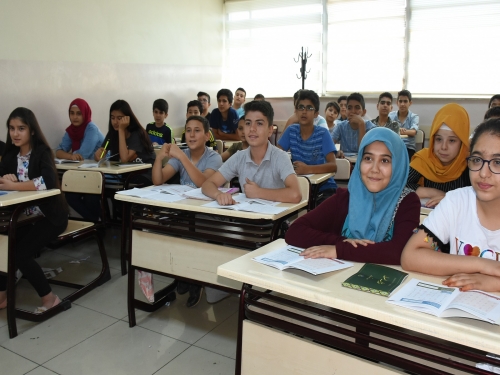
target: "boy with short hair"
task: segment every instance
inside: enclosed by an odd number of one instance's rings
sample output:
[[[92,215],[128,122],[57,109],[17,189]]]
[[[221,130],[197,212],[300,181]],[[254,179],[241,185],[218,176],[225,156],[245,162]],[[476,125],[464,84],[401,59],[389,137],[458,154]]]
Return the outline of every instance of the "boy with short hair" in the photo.
[[[328,130],[328,126],[325,118],[318,114],[314,116],[314,125],[322,127]],[[283,130],[283,132],[292,124],[298,124],[299,122],[299,116],[296,112],[296,110],[294,110],[294,114],[290,116]],[[293,99],[294,103],[294,109],[296,108],[296,103],[297,105],[298,98],[302,90],[299,90],[294,93]]]
[[[294,203],[300,202],[302,198],[298,180],[288,155],[284,152],[271,144],[268,140],[273,131],[273,119],[274,113],[271,105],[266,101],[253,101],[245,104],[245,138],[249,146],[247,149],[236,153],[214,174],[202,185],[202,193],[216,200],[221,205],[230,205],[235,203],[231,195],[226,193],[221,193],[217,188],[237,175],[243,193],[250,198],[260,198],[274,201]]]
[[[398,107],[398,111],[394,111],[390,112],[389,117],[400,124],[400,134],[408,137],[402,138],[407,148],[408,154],[410,161],[415,152],[416,142],[415,137],[419,128],[419,116],[408,110],[412,104],[412,98],[411,93],[407,90],[403,90],[398,92],[397,103]]]
[[[400,128],[399,123],[390,119],[389,114],[392,110],[392,103],[393,97],[389,92],[385,92],[380,94],[377,105],[377,109],[380,115],[370,121],[375,125],[381,127],[385,127],[390,129],[399,135],[400,133]]]
[[[345,95],[338,97],[337,103],[339,104],[340,110],[339,118],[335,121],[335,125],[336,125],[340,122],[348,120],[347,119],[347,96]]]
[[[174,176],[178,172],[180,172],[180,183],[183,185],[188,185],[192,187],[199,187],[211,176],[219,169],[222,164],[221,156],[215,151],[204,145],[210,137],[208,120],[200,116],[191,116],[187,118],[185,126],[185,131],[188,148],[182,151],[176,144],[164,144],[159,153],[152,168],[152,177],[154,185],[159,185],[164,183]],[[203,292],[202,287],[198,285],[179,282],[177,290],[178,294],[183,294],[189,291],[190,295],[186,304],[187,307],[194,307],[200,300]],[[168,163],[162,168],[162,161],[165,157],[169,157]]]
[[[262,100],[265,100],[265,98],[263,94],[257,94],[256,96],[255,94],[254,101]]]
[[[201,116],[205,117],[208,120],[210,120],[211,113],[208,110],[211,104],[210,103],[210,96],[208,93],[200,91],[197,95],[198,101],[203,104],[202,105],[203,107],[201,112]]]
[[[490,100],[489,103],[488,107],[489,109],[497,106],[500,106],[500,94],[495,94],[497,95],[493,95]]]
[[[187,107],[186,119],[187,119],[192,116],[202,116],[203,107],[201,102],[197,100],[193,100],[193,101],[188,102]],[[211,130],[209,130],[210,136],[208,140],[205,144],[206,146],[211,148],[215,150],[216,148],[216,142],[213,134]],[[185,130],[184,130],[181,137],[181,142],[184,143],[186,142],[185,134]]]
[[[233,93],[228,89],[220,89],[217,94],[217,99],[218,107],[212,111],[210,118],[210,126],[216,139],[238,141],[239,137],[236,131],[239,118],[235,109],[231,107],[233,100]]]
[[[366,133],[368,131],[376,127],[371,121],[366,121],[362,118],[366,113],[364,97],[359,93],[353,93],[347,97],[347,120],[339,122],[334,128],[332,136],[334,143],[340,143],[340,150],[337,154],[337,158],[343,158],[345,152],[352,153],[357,153],[362,139]]]
[[[239,87],[236,91],[234,97],[234,102],[233,107],[236,111],[238,115],[239,119],[240,118],[245,114],[243,106],[246,98],[246,92],[243,88]]]
[[[278,147],[285,151],[290,151],[292,156],[292,161],[295,172],[300,175],[322,173],[334,173],[337,169],[335,158],[336,149],[331,137],[329,130],[314,125],[314,118],[319,114],[319,97],[313,90],[301,90],[296,103],[296,112],[298,116],[299,123],[290,125],[284,132],[278,143]],[[333,178],[329,178],[327,182],[322,184],[319,189],[320,195],[316,202],[317,205],[335,193],[337,186]]]
[[[173,143],[172,130],[165,122],[165,120],[168,116],[168,104],[166,100],[162,99],[156,99],[153,104],[153,115],[155,121],[150,123],[146,126],[146,130],[153,145],[153,146],[162,145],[165,143]]]

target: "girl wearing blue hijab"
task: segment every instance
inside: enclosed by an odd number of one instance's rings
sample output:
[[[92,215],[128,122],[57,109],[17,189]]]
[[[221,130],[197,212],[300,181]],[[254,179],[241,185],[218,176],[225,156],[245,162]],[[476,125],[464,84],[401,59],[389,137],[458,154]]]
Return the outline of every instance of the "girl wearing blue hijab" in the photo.
[[[338,188],[336,194],[311,211],[294,222],[286,234],[286,243],[307,249],[301,254],[307,258],[336,258],[354,261],[388,264],[400,264],[401,253],[413,230],[419,225],[420,209],[420,200],[414,192],[405,188],[409,169],[408,155],[404,144],[399,135],[386,128],[375,128],[368,132],[362,139],[357,161],[348,185],[348,189]]]

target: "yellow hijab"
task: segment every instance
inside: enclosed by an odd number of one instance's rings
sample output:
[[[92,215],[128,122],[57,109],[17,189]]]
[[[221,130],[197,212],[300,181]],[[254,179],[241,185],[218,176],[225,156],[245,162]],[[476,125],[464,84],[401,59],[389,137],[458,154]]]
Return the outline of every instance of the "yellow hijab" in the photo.
[[[470,122],[467,111],[461,106],[453,102],[442,107],[435,116],[432,125],[430,137],[430,146],[415,153],[411,161],[410,166],[421,174],[425,178],[433,182],[442,183],[450,182],[459,178],[467,166],[466,159],[469,153],[469,144]],[[450,165],[443,166],[440,160],[433,152],[434,144],[434,136],[443,124],[451,128],[462,143],[460,150],[457,156]],[[422,179],[418,184],[423,185]]]

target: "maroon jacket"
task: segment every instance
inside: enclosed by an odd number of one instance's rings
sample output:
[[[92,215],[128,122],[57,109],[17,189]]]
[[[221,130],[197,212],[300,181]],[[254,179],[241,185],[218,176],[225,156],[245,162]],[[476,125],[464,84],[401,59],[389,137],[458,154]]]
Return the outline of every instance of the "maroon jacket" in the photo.
[[[349,193],[347,189],[338,188],[336,194],[326,200],[316,208],[294,222],[286,234],[285,239],[288,244],[304,248],[322,245],[336,245],[337,258],[352,261],[395,265],[399,265],[402,251],[413,231],[419,225],[420,215],[420,201],[416,193],[410,193],[401,201],[395,217],[393,237],[390,241],[364,246],[360,245],[356,248],[349,243],[342,241],[346,238],[341,235],[344,223],[348,213],[349,201]]]

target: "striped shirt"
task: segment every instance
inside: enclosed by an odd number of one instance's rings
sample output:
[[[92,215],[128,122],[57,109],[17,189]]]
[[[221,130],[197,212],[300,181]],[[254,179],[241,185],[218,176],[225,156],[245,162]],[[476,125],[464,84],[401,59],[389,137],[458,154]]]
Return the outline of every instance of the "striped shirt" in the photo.
[[[443,183],[434,182],[424,178],[424,183],[423,187],[435,188],[446,193],[446,192],[460,188],[464,187],[471,186],[468,167],[465,169],[461,176],[457,179],[449,182]],[[420,186],[418,183],[422,176],[419,172],[414,169],[410,167],[408,179],[406,186],[407,187],[415,191]]]
[[[308,165],[318,165],[326,163],[326,157],[329,153],[337,151],[328,130],[319,126],[315,126],[312,134],[307,140],[303,140],[301,134],[299,124],[292,124],[287,128],[277,143],[286,151],[290,150],[292,157],[292,162],[300,161]],[[338,187],[332,177],[327,182],[321,185],[320,190],[321,191]]]

